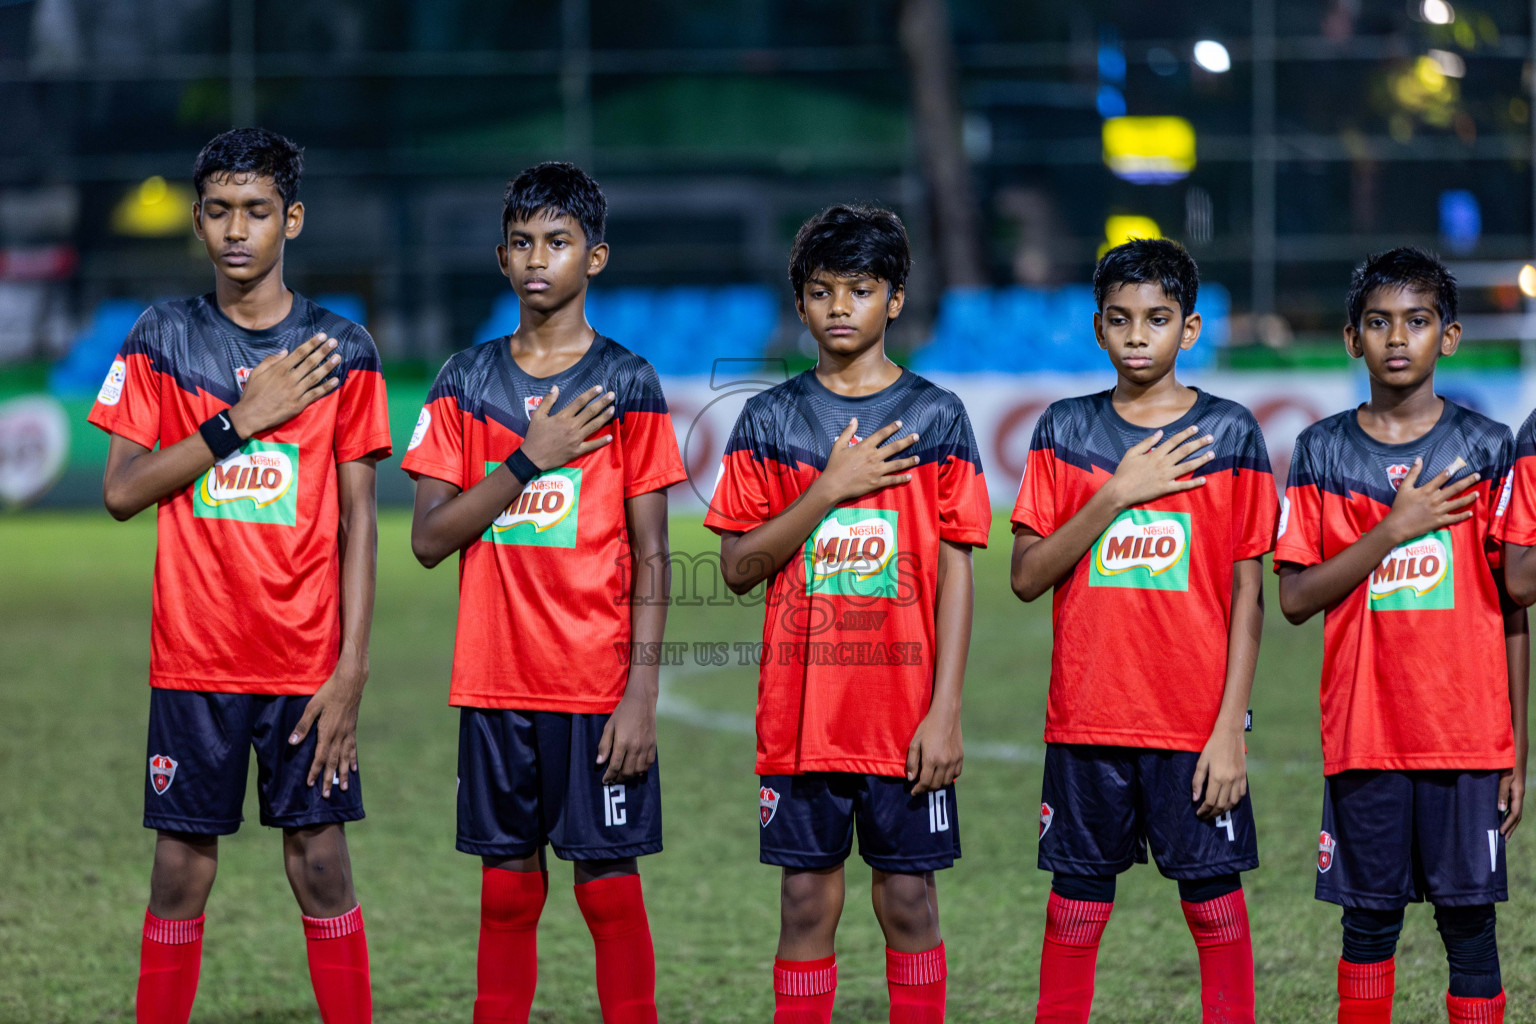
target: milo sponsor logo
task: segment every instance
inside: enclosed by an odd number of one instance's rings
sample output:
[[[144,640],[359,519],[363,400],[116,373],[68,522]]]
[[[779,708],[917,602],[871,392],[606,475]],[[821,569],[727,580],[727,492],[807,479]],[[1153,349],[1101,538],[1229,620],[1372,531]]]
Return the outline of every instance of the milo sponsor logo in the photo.
[[[533,478],[493,522],[482,538],[496,543],[575,548],[579,514],[579,500],[582,469],[565,467],[547,471]],[[499,463],[486,463],[487,474],[495,470]]]
[[[835,509],[821,523],[806,542],[805,551],[807,593],[892,597],[897,595],[898,516],[895,510],[853,508]]]
[[[1372,573],[1369,582],[1369,605],[1374,610],[1448,609],[1454,608],[1453,555],[1449,530],[1439,530],[1422,536],[1393,549]]]
[[[297,520],[299,445],[250,440],[241,449],[217,463],[200,478],[194,489],[194,515],[203,518],[231,519],[247,522],[294,526]]]
[[[1187,591],[1188,585],[1191,524],[1190,513],[1130,509],[1120,514],[1103,533],[1091,551],[1090,586],[1099,586]]]

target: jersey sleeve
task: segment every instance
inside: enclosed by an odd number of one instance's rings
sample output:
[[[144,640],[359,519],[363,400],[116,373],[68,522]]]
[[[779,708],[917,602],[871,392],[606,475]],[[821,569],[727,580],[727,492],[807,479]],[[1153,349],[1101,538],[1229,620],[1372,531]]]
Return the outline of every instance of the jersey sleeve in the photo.
[[[1037,421],[1033,433],[1018,496],[1010,518],[1015,529],[1026,527],[1042,537],[1054,532],[1057,526],[1056,474],[1052,409],[1048,407]]]
[[[379,355],[372,338],[360,327],[349,337],[345,375],[340,390],[334,445],[335,460],[339,464],[371,456],[386,458],[392,453],[386,389]]]
[[[1490,453],[1490,464],[1482,471],[1486,495],[1484,499],[1489,503],[1489,529],[1486,543],[1489,565],[1497,569],[1503,566],[1503,545],[1508,537],[1508,515],[1516,456],[1516,444],[1505,427]]]
[[[439,372],[419,416],[400,466],[415,479],[425,476],[444,481],[463,490],[469,486],[469,472],[464,460],[464,440],[460,404],[463,394],[456,361],[451,358]]]
[[[624,433],[623,464],[624,495],[626,499],[664,488],[686,479],[687,473],[682,461],[672,421],[657,373],[649,363],[642,363],[617,399],[619,428]]]
[[[1292,456],[1286,492],[1281,504],[1273,561],[1277,572],[1282,562],[1306,567],[1317,564],[1324,560],[1321,544],[1322,515],[1322,494],[1316,434],[1305,430],[1297,440]]]
[[[1256,421],[1249,417],[1239,441],[1235,464],[1234,513],[1235,519],[1233,561],[1259,558],[1275,549],[1279,504],[1272,467],[1262,433]]]
[[[1536,411],[1522,425],[1514,442],[1512,471],[1506,486],[1504,498],[1505,506],[1502,523],[1498,528],[1503,541],[1524,547],[1536,546]]]
[[[738,417],[727,443],[714,490],[704,522],[705,526],[717,533],[749,531],[772,517],[772,507],[769,499],[768,478],[763,441],[756,429],[754,411],[749,405]]]
[[[953,543],[986,547],[991,523],[991,507],[974,433],[967,414],[957,401],[948,437],[938,453],[938,493],[940,538]]]
[[[111,365],[87,420],[107,433],[119,435],[152,450],[160,440],[161,422],[161,394],[159,376],[165,368],[161,365],[160,316],[153,308],[144,312],[131,330]]]

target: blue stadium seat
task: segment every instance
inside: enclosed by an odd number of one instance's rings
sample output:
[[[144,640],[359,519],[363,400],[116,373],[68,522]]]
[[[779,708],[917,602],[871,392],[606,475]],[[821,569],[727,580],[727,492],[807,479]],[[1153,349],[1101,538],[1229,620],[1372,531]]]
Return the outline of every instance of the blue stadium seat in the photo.
[[[1090,285],[1072,285],[1051,289],[1021,287],[954,289],[943,295],[930,342],[912,355],[911,366],[920,372],[974,373],[1093,372],[1106,368],[1104,357],[1093,338],[1092,319],[1096,306]],[[1181,358],[1181,365],[1189,369],[1209,368],[1215,364],[1215,349],[1230,343],[1230,293],[1218,283],[1202,284],[1197,305],[1203,318],[1202,342]]]
[[[49,383],[51,392],[60,397],[93,395],[97,393],[122,343],[141,314],[151,303],[138,300],[110,299],[98,305],[89,324],[75,340],[66,356],[51,368]]]

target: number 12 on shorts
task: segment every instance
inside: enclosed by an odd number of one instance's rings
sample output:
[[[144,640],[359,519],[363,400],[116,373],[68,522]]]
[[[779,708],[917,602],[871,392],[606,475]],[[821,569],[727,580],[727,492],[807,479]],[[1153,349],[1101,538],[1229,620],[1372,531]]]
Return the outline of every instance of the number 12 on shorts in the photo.
[[[928,793],[928,810],[930,833],[948,831],[950,827],[949,815],[947,805],[947,790],[941,790]]]
[[[625,804],[625,787],[621,785],[603,786],[603,800],[604,822],[605,827],[625,826],[627,819]]]

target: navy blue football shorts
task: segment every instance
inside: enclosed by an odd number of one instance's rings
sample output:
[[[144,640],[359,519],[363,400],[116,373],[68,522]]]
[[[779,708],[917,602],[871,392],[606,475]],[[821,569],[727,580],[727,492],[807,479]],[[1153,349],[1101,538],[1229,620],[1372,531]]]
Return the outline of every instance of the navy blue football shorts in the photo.
[[[1173,880],[1197,880],[1250,870],[1258,866],[1256,834],[1249,796],[1245,794],[1234,809],[1211,820],[1197,817],[1198,803],[1191,799],[1191,787],[1199,754],[1187,751],[1072,744],[1047,744],[1039,832],[1038,866],[1044,870],[1076,876],[1112,876],[1148,859],[1149,846],[1161,874]]]
[[[292,829],[364,818],[359,774],[351,772],[346,791],[333,783],[329,799],[322,796],[321,779],[312,786],[305,784],[316,750],[318,731],[313,728],[298,746],[287,742],[309,702],[309,695],[260,695],[151,689],[144,827],[165,831],[209,835],[235,834],[241,824],[251,747],[256,751],[261,825]]]
[[[928,794],[912,795],[910,782],[903,778],[844,772],[820,772],[794,775],[760,776],[760,862],[796,869],[823,869],[844,863],[851,854],[856,827],[861,858],[872,868],[889,873],[920,873],[948,868],[961,856],[954,784]]]
[[[1316,899],[1348,907],[1389,910],[1425,900],[1440,906],[1483,905],[1507,900],[1505,839],[1500,835],[1499,771],[1411,771],[1352,770],[1325,777],[1322,825],[1318,845]]]
[[[658,762],[629,784],[603,784],[606,766],[595,764],[601,737],[610,715],[470,708],[461,709],[458,763],[457,850],[474,855],[505,858],[527,858],[547,843],[560,859],[592,861],[627,859],[659,852],[663,848]]]

